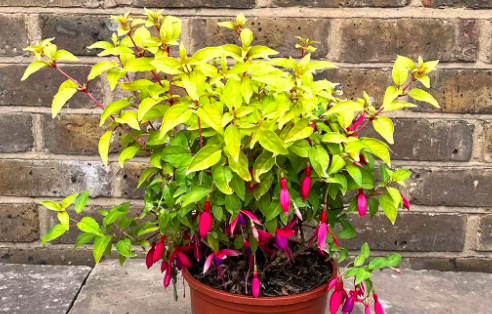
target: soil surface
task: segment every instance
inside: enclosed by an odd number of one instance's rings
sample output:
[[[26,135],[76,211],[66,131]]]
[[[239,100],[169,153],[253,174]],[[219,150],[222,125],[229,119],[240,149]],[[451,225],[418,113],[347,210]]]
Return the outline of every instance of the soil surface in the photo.
[[[307,292],[315,289],[327,283],[332,273],[332,267],[330,262],[326,261],[326,258],[317,253],[313,253],[309,251],[295,256],[294,261],[290,261],[279,266],[270,267],[263,275],[262,271],[262,267],[259,267],[258,277],[260,282],[260,297],[275,297],[291,295]],[[217,268],[213,266],[206,274],[203,274],[203,261],[198,263],[194,262],[192,267],[187,269],[191,275],[202,283],[215,289],[235,294],[251,296],[252,269],[248,275],[248,268],[243,256],[233,258],[227,257],[222,264],[224,279],[217,279]],[[247,293],[245,287],[246,276],[248,276],[247,283]]]

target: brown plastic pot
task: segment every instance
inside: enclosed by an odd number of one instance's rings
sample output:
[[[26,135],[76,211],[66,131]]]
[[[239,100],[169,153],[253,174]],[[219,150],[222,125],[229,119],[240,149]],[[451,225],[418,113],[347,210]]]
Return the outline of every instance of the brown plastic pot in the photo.
[[[198,281],[184,268],[183,275],[190,287],[191,293],[191,305],[193,314],[238,314],[261,313],[285,313],[294,314],[298,313],[311,314],[324,314],[326,310],[328,294],[327,287],[327,283],[309,292],[289,296],[256,298],[247,296],[232,294],[214,289]],[[334,262],[330,261],[333,272],[330,280],[336,277],[337,273],[337,268]]]

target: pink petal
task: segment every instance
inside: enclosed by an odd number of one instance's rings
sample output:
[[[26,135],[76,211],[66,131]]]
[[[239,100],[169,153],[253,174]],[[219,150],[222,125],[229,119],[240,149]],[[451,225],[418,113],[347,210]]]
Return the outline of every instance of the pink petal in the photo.
[[[331,280],[328,285],[327,289],[330,290],[335,287],[339,279],[338,275],[337,277]]]
[[[254,297],[257,298],[258,298],[260,290],[260,286],[258,278],[253,278],[252,285],[252,292]]]
[[[155,263],[161,259],[164,252],[165,247],[163,242],[159,242],[156,247],[153,254],[153,263]]]
[[[315,239],[318,234],[320,228],[320,224],[315,230],[313,235],[308,244],[308,248],[312,246],[311,245]]]
[[[262,230],[258,230],[260,242],[263,242],[269,240],[272,236],[271,234]]]
[[[230,229],[230,233],[233,234],[234,234],[235,228],[239,219],[240,214],[238,214],[235,219],[231,222]]]
[[[167,262],[164,260],[163,259],[161,266],[161,273],[165,271],[168,266],[168,262]]]
[[[167,268],[166,273],[164,277],[163,283],[165,288],[167,288],[169,286],[172,276],[172,267],[170,263],[169,263]]]
[[[183,266],[187,267],[191,267],[192,266],[187,256],[182,252],[178,252],[177,256],[178,256],[179,259],[183,265]]]
[[[211,265],[213,259],[215,255],[216,254],[212,253],[206,258],[205,264],[204,262],[204,266],[203,273],[205,274],[209,269]]]
[[[261,225],[261,223],[254,215],[254,214],[247,210],[242,210],[240,211],[251,219],[249,220],[251,220],[255,223],[259,225]]]
[[[220,252],[227,256],[238,256],[241,254],[238,251],[230,249],[222,249],[224,250],[220,250]]]
[[[203,240],[205,238],[209,231],[211,226],[212,221],[212,217],[210,213],[208,212],[202,212],[199,219],[199,230],[200,236]]]
[[[289,193],[287,189],[282,189],[280,192],[280,203],[281,207],[285,214],[286,215],[288,215],[290,204],[290,197]]]
[[[384,311],[380,302],[379,301],[374,304],[374,310],[376,314],[384,314]]]
[[[257,242],[258,240],[259,242],[259,234],[257,229],[253,224],[252,227],[252,233],[253,235]]]
[[[277,228],[276,231],[276,233],[284,237],[290,237],[294,236],[295,231],[292,229],[287,229],[286,231],[286,228],[281,229]]]
[[[154,257],[153,257],[155,249],[155,242],[154,244],[153,242],[152,247],[148,252],[146,258],[146,265],[148,269],[152,266],[154,262],[153,261]]]
[[[327,227],[325,223],[321,223],[320,226],[318,233],[318,246],[320,251],[323,251],[326,239],[327,229]]]

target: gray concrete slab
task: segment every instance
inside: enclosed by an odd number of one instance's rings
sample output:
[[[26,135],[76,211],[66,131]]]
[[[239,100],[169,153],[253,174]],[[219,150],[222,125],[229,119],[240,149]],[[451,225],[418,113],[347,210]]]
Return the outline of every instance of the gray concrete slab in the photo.
[[[66,266],[32,265],[0,264],[0,313],[19,314],[65,314],[69,309],[73,301],[91,270],[91,268],[84,266]]]
[[[430,271],[419,271],[405,270],[401,276],[389,271],[375,273],[374,278],[375,285],[386,314],[452,314],[463,313],[486,314],[492,313],[492,274],[478,273],[465,273]],[[183,297],[183,287],[180,282],[178,292],[179,298],[178,302],[174,302],[172,289],[164,290],[162,284],[163,277],[157,266],[147,270],[143,260],[128,260],[124,267],[120,267],[117,261],[109,260],[99,265],[94,269],[69,314],[113,314],[120,313],[135,314],[139,313],[152,314],[191,314],[189,299]],[[354,310],[353,314],[363,314],[363,309],[359,307]],[[190,292],[186,284],[186,293]]]

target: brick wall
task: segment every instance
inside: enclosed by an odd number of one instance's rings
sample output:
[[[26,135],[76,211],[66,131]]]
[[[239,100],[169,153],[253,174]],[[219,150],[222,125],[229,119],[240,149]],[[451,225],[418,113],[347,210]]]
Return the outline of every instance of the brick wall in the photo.
[[[394,229],[384,217],[376,217],[370,225],[358,219],[354,222],[362,236],[350,246],[354,250],[364,241],[369,241],[376,255],[396,250],[404,255],[405,266],[454,270],[492,271],[492,90],[492,1],[486,0],[185,0],[1,0],[0,5],[0,210],[0,262],[90,264],[91,252],[82,250],[72,253],[73,233],[66,235],[53,245],[39,246],[39,237],[53,224],[54,216],[36,205],[40,200],[60,197],[88,189],[93,191],[88,215],[129,198],[138,212],[142,192],[134,189],[145,160],[130,163],[120,170],[114,155],[110,166],[104,168],[97,155],[97,141],[104,130],[97,128],[97,110],[84,95],[77,95],[54,121],[50,116],[51,100],[63,78],[48,70],[34,76],[22,84],[20,78],[29,60],[21,48],[44,37],[56,37],[56,44],[80,56],[81,63],[65,67],[76,79],[85,77],[96,57],[84,47],[97,40],[108,39],[115,27],[108,16],[129,11],[137,13],[144,7],[166,7],[165,13],[183,17],[183,40],[189,50],[234,40],[229,31],[219,31],[216,22],[243,12],[249,17],[248,26],[255,32],[255,43],[269,45],[287,56],[292,50],[295,35],[307,36],[320,42],[314,58],[333,60],[340,69],[317,74],[343,84],[347,97],[358,96],[365,90],[380,99],[391,79],[391,63],[398,53],[415,59],[420,53],[426,59],[441,59],[440,69],[432,75],[433,91],[443,108],[438,111],[423,106],[415,110],[396,113],[396,143],[392,148],[395,164],[413,170],[412,182],[406,190],[413,204],[412,211],[401,214]],[[112,97],[105,82],[97,81],[92,87],[97,97],[107,103]]]

